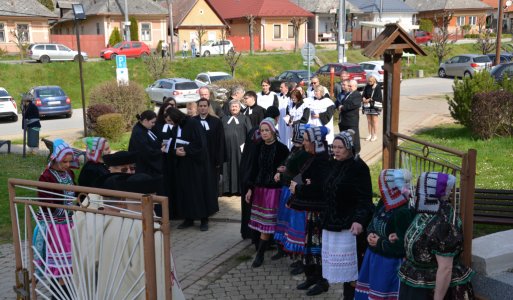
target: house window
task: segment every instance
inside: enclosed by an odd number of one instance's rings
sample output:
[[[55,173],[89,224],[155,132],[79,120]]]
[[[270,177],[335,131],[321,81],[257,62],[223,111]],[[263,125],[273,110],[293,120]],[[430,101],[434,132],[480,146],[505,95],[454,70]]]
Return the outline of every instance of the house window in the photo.
[[[288,24],[288,38],[290,39],[294,38],[294,28],[293,24]]]
[[[151,24],[149,23],[142,23],[141,26],[141,40],[144,41],[151,41]]]
[[[458,16],[456,22],[457,20],[457,26],[460,26],[465,25],[465,16]]]
[[[17,32],[20,37],[20,41],[24,42],[28,42],[29,40],[29,25],[27,24],[17,24]]]
[[[277,24],[279,25],[274,25],[274,39],[280,39],[281,37],[281,25]]]
[[[475,16],[469,16],[469,25],[471,25],[475,26],[477,22],[477,17]]]
[[[0,42],[5,42],[5,31],[4,24],[2,23],[0,23]]]
[[[100,35],[101,32],[100,27],[100,23],[96,23],[96,29],[97,35]]]

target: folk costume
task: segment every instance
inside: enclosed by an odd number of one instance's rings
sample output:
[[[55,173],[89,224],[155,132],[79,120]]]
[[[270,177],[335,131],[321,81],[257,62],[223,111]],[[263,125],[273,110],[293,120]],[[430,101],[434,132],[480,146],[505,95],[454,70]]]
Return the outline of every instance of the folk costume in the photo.
[[[406,259],[399,269],[399,276],[401,283],[399,294],[399,299],[433,299],[438,266],[436,256],[453,257],[453,263],[450,283],[444,299],[474,299],[472,286],[470,281],[474,274],[473,270],[460,263],[459,256],[462,251],[463,242],[462,223],[456,212],[449,202],[449,197],[456,181],[453,175],[435,172],[424,172],[419,177],[416,189],[416,195],[411,207],[416,213],[414,218],[405,235],[404,242],[406,253]]]
[[[379,238],[375,246],[368,246],[356,285],[355,300],[380,299],[386,300],[398,299],[399,285],[399,280],[397,273],[405,255],[404,242],[404,235],[412,220],[414,215],[408,208],[410,190],[409,190],[411,175],[409,171],[398,169],[389,169],[381,171],[378,181],[381,198],[371,221],[367,229],[367,234],[376,234]],[[396,234],[398,238],[395,242],[389,242],[389,236],[392,232]]]
[[[78,178],[78,184],[81,186],[93,187],[97,187],[96,183],[97,179],[109,173],[108,167],[104,163],[102,158],[105,150],[110,150],[105,148],[109,145],[107,145],[107,141],[105,138],[97,137],[88,137],[83,139],[83,141],[86,145],[86,162],[82,168]]]
[[[137,152],[138,157],[135,173],[144,173],[153,176],[158,176],[162,175],[162,159],[161,142],[156,134],[142,125],[139,121],[133,127],[129,143],[128,150],[130,152]]]
[[[326,138],[327,143],[331,145],[333,143],[334,135],[333,120],[333,116],[335,109],[333,101],[326,94],[320,99],[313,98],[315,99],[309,102],[308,106],[311,114],[318,114],[319,116],[318,118],[314,118],[310,117],[308,124],[314,127],[317,126],[324,126],[328,128],[329,132]]]

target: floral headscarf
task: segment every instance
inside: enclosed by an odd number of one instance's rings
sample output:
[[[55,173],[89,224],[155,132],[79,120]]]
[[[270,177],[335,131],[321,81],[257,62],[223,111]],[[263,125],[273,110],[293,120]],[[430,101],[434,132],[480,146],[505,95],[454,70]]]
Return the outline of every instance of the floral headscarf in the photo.
[[[419,177],[416,190],[416,195],[413,206],[416,212],[425,213],[435,213],[439,211],[441,201],[447,201],[454,186],[455,186],[456,180],[455,176],[448,174],[437,172],[424,172]]]
[[[73,168],[78,168],[78,162],[75,157],[72,148],[63,140],[61,139],[57,139],[53,141],[53,151],[50,157],[50,158],[48,166],[49,168],[53,162],[54,162],[58,163],[62,161],[66,155],[71,154],[74,162],[71,164]]]
[[[411,174],[408,170],[402,169],[386,169],[381,171],[378,182],[382,200],[383,200],[386,210],[388,211],[392,209],[403,205],[408,203],[410,192],[410,188]]]
[[[107,140],[105,138],[99,137],[87,137],[83,139],[83,141],[86,145],[86,157],[88,161],[92,161],[93,162],[98,163],[102,156],[105,149],[106,144]]]

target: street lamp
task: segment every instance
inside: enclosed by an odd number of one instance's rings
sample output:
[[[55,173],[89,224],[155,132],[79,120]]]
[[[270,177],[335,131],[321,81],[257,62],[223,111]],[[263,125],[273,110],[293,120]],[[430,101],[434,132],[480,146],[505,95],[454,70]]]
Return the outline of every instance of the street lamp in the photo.
[[[504,0],[499,0],[498,7],[498,14],[497,31],[496,50],[495,65],[496,65],[500,64],[500,60],[501,40],[502,33],[503,19],[503,9],[510,7],[513,3],[513,2],[509,0],[504,2]]]
[[[84,84],[83,75],[82,62],[83,60],[81,52],[80,40],[79,27],[79,20],[85,20],[86,18],[85,12],[82,4],[72,4],[72,8],[74,16],[74,20],[76,37],[77,41],[79,70],[81,89],[81,95],[83,115],[84,137],[88,136],[87,135],[86,115],[85,104]]]

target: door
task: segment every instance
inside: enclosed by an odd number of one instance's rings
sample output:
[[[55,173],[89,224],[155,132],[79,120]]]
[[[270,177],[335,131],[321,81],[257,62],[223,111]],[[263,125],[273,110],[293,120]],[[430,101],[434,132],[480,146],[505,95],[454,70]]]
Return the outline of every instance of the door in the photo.
[[[126,42],[125,42],[120,49],[119,55],[126,55],[128,57],[133,57],[133,50],[130,43]]]
[[[460,58],[460,56],[458,56],[451,58],[445,65],[445,69],[447,77],[448,76],[457,76],[455,75],[457,71],[458,65]]]
[[[59,56],[63,59],[73,60],[74,58],[74,56],[71,50],[67,47],[63,45],[58,45]]]
[[[46,44],[46,52],[48,56],[49,56],[51,60],[60,60],[63,58],[59,56],[59,53],[57,49],[57,46],[52,44],[48,44],[47,46]]]
[[[472,63],[472,59],[470,57],[464,56],[460,56],[458,63],[454,66],[454,72],[455,72],[454,76],[461,77],[463,77],[465,72],[466,71],[467,71],[470,66],[470,63]]]

